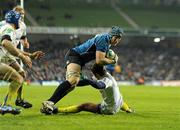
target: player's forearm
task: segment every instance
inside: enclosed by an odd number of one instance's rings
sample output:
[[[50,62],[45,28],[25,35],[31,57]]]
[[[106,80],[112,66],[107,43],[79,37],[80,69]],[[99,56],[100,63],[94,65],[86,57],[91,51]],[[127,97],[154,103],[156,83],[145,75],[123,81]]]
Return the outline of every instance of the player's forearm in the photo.
[[[19,57],[21,53],[22,52],[18,52],[20,51],[13,45],[11,41],[7,40],[3,40],[2,43],[3,47],[11,54],[14,56]]]
[[[104,58],[102,59],[96,59],[96,64],[101,65],[105,65],[112,64],[116,61],[110,59]]]
[[[19,49],[18,49],[20,52],[26,56],[29,56],[29,58],[32,54],[28,52],[23,51]]]

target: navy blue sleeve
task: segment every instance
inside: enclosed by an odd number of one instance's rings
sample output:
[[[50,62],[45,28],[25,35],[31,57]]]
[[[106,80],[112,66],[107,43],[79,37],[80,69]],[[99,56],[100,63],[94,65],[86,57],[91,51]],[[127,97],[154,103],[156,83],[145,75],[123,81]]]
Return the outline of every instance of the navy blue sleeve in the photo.
[[[99,81],[88,79],[82,79],[84,80],[80,80],[77,85],[77,87],[83,87],[89,85],[90,85],[95,88],[98,89],[105,89],[106,87],[105,83],[104,83],[101,81],[97,82]]]

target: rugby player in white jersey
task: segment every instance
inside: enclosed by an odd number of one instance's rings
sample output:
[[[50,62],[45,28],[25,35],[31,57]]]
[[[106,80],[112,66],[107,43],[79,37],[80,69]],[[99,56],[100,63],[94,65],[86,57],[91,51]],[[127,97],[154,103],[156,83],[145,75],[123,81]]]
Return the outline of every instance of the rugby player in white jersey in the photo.
[[[16,47],[20,42],[25,48],[29,48],[29,44],[26,34],[27,34],[26,31],[26,24],[24,22],[25,13],[24,9],[20,6],[15,6],[13,10],[19,13],[20,13],[21,17],[19,24],[20,28],[16,30]],[[24,100],[23,95],[23,91],[22,93],[23,87],[23,83],[22,85],[19,89],[17,94],[17,98],[15,102],[16,105],[19,106],[23,107],[24,108],[31,108],[32,106],[32,104],[27,101]],[[22,65],[21,67],[17,61],[15,62],[10,63],[10,67],[11,66],[17,70],[23,77],[24,78],[26,78],[26,74],[23,68],[22,69]],[[45,54],[42,53],[44,52],[38,51],[35,52],[31,54],[32,53],[26,53],[26,55],[28,55],[31,59],[35,59],[40,58]]]
[[[105,70],[103,66],[98,66],[100,65],[95,64],[92,69],[92,71],[95,76],[98,80],[99,83],[102,82],[105,84],[104,88],[99,90],[102,96],[103,100],[100,104],[88,103],[84,103],[80,105],[76,105],[67,107],[58,107],[60,108],[55,107],[53,111],[53,113],[47,113],[45,112],[47,114],[68,113],[77,113],[82,111],[86,111],[94,113],[103,114],[107,115],[116,114],[120,109],[128,113],[132,113],[134,111],[126,104],[128,103],[124,102],[123,98],[120,92],[119,93],[119,88],[113,76],[112,76]],[[102,88],[102,84],[101,83],[101,88]],[[43,111],[41,111],[42,112],[43,114]],[[90,83],[92,82],[88,82]],[[90,85],[92,84],[88,84]]]
[[[24,22],[24,18],[25,12],[23,8],[19,6],[15,6],[13,10],[21,14],[19,15],[21,16],[19,22],[19,28],[15,30],[15,34],[16,38],[14,39],[17,39],[13,42],[16,47],[21,43],[25,48],[29,48],[29,44],[28,40],[26,36],[26,26]],[[15,70],[19,72],[21,76],[25,79],[26,78],[26,74],[24,70],[17,60],[17,58],[13,56],[4,56],[1,60],[2,62],[7,64],[14,68]],[[17,100],[16,98],[15,104],[24,108],[31,108],[32,106],[32,104],[24,100],[22,92],[23,84],[22,85],[18,90],[17,95]],[[32,53],[28,53],[23,51],[21,52],[32,59],[35,59],[40,58],[44,55],[43,52],[39,51],[37,51],[31,54]],[[1,22],[0,25],[6,24],[6,22],[5,20]]]
[[[5,56],[10,58],[14,56],[20,58],[27,66],[31,68],[32,66],[32,62],[30,58],[22,53],[22,52],[18,50],[14,44],[16,41],[16,37],[15,30],[19,28],[19,23],[20,17],[21,17],[19,13],[13,10],[10,10],[10,11],[6,13],[5,18],[6,23],[3,26],[1,23],[0,28],[0,60],[2,60]],[[15,69],[8,65],[3,63],[4,62],[0,61],[0,79],[5,81],[9,81],[10,83],[8,92],[3,103],[0,108],[0,113],[3,114],[7,113],[18,114],[21,112],[20,109],[14,108],[10,106],[11,104],[10,100],[17,92],[19,88],[22,84],[23,82],[23,78]],[[7,105],[8,103],[8,107]]]

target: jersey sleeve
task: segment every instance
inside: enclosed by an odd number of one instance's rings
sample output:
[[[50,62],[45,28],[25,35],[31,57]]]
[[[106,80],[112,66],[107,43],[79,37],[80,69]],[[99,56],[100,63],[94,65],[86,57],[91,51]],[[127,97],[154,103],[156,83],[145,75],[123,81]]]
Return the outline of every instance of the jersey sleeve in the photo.
[[[106,37],[101,36],[97,36],[97,39],[95,44],[96,46],[96,51],[106,52],[108,49],[108,44],[105,38]]]
[[[8,40],[12,40],[13,39],[14,31],[14,30],[10,28],[6,28],[2,33],[2,38],[6,37],[8,37]],[[3,39],[0,40],[2,41]]]
[[[22,36],[26,36],[27,34],[27,28],[25,23],[22,23],[22,32],[23,30]]]

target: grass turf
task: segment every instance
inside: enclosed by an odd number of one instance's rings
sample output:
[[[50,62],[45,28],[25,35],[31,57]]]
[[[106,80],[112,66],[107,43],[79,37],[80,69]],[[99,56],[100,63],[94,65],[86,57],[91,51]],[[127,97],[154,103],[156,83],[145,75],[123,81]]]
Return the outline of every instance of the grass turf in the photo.
[[[180,103],[179,105],[180,97],[180,88],[176,88],[166,87],[167,88],[159,87],[146,87],[142,86],[132,87],[121,87],[121,92],[123,93],[125,101],[127,101],[131,107],[135,109],[136,113],[132,114],[128,114],[121,112],[115,115],[101,115],[85,112],[80,112],[82,113],[64,115],[62,114],[52,116],[48,116],[42,115],[39,111],[41,106],[41,102],[46,99],[51,95],[55,88],[56,87],[50,87],[26,86],[24,89],[26,99],[32,102],[34,106],[30,109],[23,109],[21,114],[15,116],[8,114],[0,117],[0,130],[6,130],[4,129],[13,130],[75,130],[136,130],[180,130]],[[79,104],[85,102],[92,102],[97,103],[101,101],[100,95],[97,90],[90,87],[86,87],[82,88],[77,88],[56,105],[61,106],[66,106],[75,104]],[[2,101],[8,87],[1,87],[1,91],[0,96]]]

